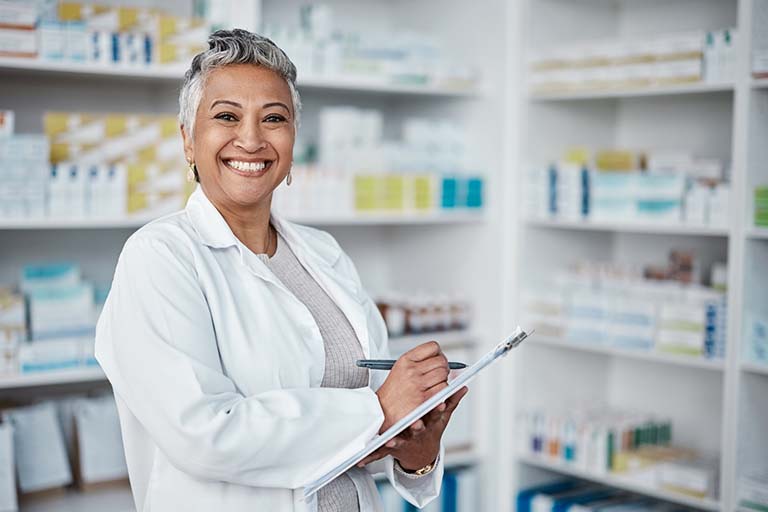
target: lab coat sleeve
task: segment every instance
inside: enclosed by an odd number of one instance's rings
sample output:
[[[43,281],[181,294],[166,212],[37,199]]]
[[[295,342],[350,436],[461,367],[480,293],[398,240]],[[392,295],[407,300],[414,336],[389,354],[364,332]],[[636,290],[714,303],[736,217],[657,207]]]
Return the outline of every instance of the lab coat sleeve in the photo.
[[[373,475],[384,473],[392,485],[402,497],[415,506],[422,508],[437,497],[440,493],[444,468],[444,448],[441,443],[440,453],[437,467],[427,475],[416,478],[410,478],[395,470],[393,457],[389,456],[367,465],[366,470]],[[343,273],[354,277],[364,298],[363,303],[366,313],[370,336],[372,357],[379,358],[389,358],[388,339],[386,326],[377,307],[372,299],[363,290],[362,283],[350,258],[342,252],[338,270]],[[386,378],[386,372],[372,372],[371,385],[374,389],[378,389]]]
[[[198,283],[191,249],[153,238],[134,236],[127,242],[117,266],[112,288],[97,328],[96,355],[117,394],[150,434],[156,444],[174,466],[194,477],[260,487],[299,488],[321,475],[328,462],[351,456],[376,434],[384,418],[375,393],[369,387],[355,390],[326,388],[276,390],[244,397],[224,373],[220,362],[214,328],[203,291]]]

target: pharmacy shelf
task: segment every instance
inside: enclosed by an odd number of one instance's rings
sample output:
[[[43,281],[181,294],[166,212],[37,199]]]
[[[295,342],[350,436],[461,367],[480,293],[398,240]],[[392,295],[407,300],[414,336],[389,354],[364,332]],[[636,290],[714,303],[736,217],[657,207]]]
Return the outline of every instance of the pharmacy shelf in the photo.
[[[752,87],[756,89],[768,89],[768,78],[763,78],[765,79],[753,79],[752,82]]]
[[[28,498],[21,501],[19,511],[25,512],[136,512],[129,484],[114,484],[101,488],[90,489],[86,491],[80,491],[72,489],[64,490],[59,493],[52,493],[32,498]]]
[[[481,222],[485,220],[483,211],[471,211],[467,212],[455,211],[456,212],[436,213],[402,214],[386,213],[347,215],[326,215],[288,216],[289,220],[302,224],[321,226],[387,225],[434,224],[455,224]],[[20,220],[12,219],[6,220],[0,219],[0,231],[4,230],[97,229],[136,229],[155,219],[155,217],[127,217],[111,219],[38,219]]]
[[[765,375],[768,375],[768,364],[751,363],[747,362],[743,362],[741,365],[741,369],[746,372]]]
[[[438,341],[442,347],[453,347],[470,345],[475,343],[479,338],[478,334],[470,330],[451,330],[449,331],[440,331],[423,334],[395,337],[389,338],[389,349],[394,354],[399,354],[405,352],[418,345],[432,341]]]
[[[607,99],[614,98],[629,98],[655,96],[732,92],[735,84],[724,84],[690,83],[692,84],[613,89],[576,91],[570,92],[533,92],[529,94],[531,101],[561,101]]]
[[[582,471],[562,463],[533,456],[520,456],[517,461],[527,465],[563,474],[647,496],[674,503],[680,504],[701,510],[720,511],[720,503],[712,499],[703,499],[691,497],[678,493],[653,488],[637,483],[626,477],[614,475],[598,475]]]
[[[97,367],[80,368],[64,370],[12,375],[4,376],[0,376],[0,389],[28,388],[33,387],[76,383],[93,382],[102,381],[106,379],[105,375],[101,369]]]
[[[670,354],[651,351],[606,347],[592,344],[571,342],[556,338],[537,335],[528,346],[544,346],[624,358],[647,361],[662,364],[680,366],[720,372],[724,371],[725,366],[723,360],[714,360],[693,356]]]
[[[44,218],[38,219],[0,219],[0,230],[31,230],[70,229],[74,230],[81,229],[136,229],[155,219],[155,217],[124,217],[110,219],[106,218],[94,219],[48,219]]]
[[[133,67],[110,66],[72,62],[56,62],[25,58],[0,57],[0,71],[34,74],[63,74],[75,77],[93,77],[123,79],[132,79],[142,81],[165,81],[178,82],[183,78],[186,68],[178,65]],[[403,95],[414,95],[456,97],[471,97],[480,95],[479,87],[445,86],[430,84],[419,85],[392,83],[381,80],[373,80],[355,77],[345,77],[299,76],[298,88]]]
[[[661,234],[718,237],[729,237],[729,228],[678,224],[646,223],[606,222],[582,220],[535,219],[526,220],[528,225],[534,227],[590,231],[599,231],[650,234]]]
[[[483,211],[454,211],[406,214],[402,213],[359,213],[351,215],[327,215],[323,214],[302,216],[286,216],[290,221],[302,224],[321,226],[382,225],[434,224],[454,224],[483,222],[485,218]]]
[[[748,229],[746,233],[749,238],[760,239],[768,239],[768,228],[753,227]]]

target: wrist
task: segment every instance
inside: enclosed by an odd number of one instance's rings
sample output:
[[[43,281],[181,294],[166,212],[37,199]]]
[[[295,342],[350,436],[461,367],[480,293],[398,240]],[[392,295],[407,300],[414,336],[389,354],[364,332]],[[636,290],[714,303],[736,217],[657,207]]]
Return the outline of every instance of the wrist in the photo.
[[[405,475],[410,478],[417,478],[431,474],[437,466],[439,462],[439,455],[429,463],[412,468],[408,467],[408,463],[404,467],[399,460],[395,459],[394,463],[395,470]]]
[[[423,470],[428,466],[432,465],[432,466],[436,465],[439,453],[431,457],[408,460],[395,459],[398,466],[405,472],[413,474]]]

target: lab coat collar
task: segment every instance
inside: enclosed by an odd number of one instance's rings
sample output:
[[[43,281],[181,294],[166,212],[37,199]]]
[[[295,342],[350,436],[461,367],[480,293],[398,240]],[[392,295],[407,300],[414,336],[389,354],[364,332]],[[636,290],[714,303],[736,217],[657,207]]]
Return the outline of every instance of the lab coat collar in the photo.
[[[199,184],[187,202],[186,209],[190,221],[202,243],[213,248],[225,248],[235,246],[239,247],[241,243],[236,237],[221,214],[207,197]],[[341,249],[335,244],[323,237],[313,237],[311,247],[297,231],[296,226],[271,211],[271,221],[276,230],[281,234],[295,252],[299,251],[314,257],[329,267],[333,267],[341,256]]]

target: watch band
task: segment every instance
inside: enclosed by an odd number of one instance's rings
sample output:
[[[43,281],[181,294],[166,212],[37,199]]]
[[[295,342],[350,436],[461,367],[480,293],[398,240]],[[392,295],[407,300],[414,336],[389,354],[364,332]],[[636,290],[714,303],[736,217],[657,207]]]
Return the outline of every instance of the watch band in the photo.
[[[407,470],[402,467],[397,459],[394,460],[394,466],[397,471],[407,477],[412,479],[416,479],[425,476],[429,474],[437,467],[439,460],[439,454],[438,457],[431,463],[419,469],[412,471]]]

